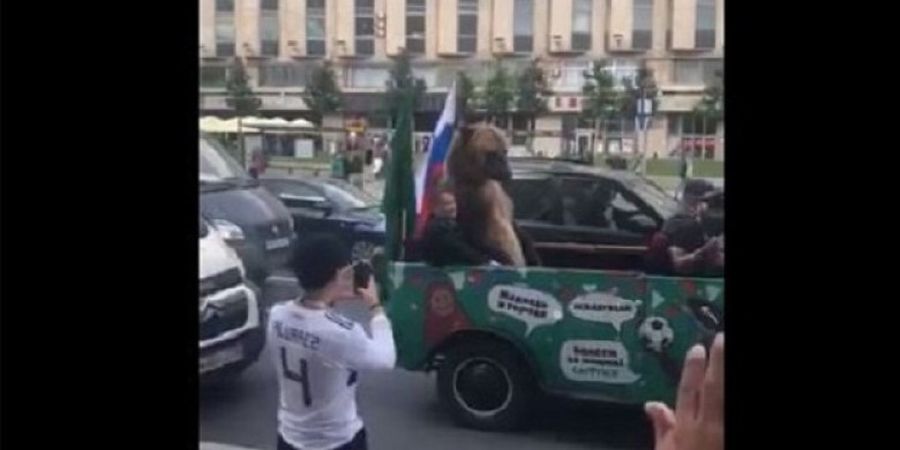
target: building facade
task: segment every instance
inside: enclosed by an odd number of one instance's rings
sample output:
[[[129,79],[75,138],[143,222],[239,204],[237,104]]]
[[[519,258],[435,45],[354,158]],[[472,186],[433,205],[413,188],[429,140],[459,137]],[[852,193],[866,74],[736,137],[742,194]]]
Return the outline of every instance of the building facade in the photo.
[[[393,58],[405,48],[413,57],[413,72],[426,82],[428,93],[415,122],[421,136],[430,130],[457,71],[463,70],[479,85],[490,75],[490,62],[500,59],[513,72],[538,57],[553,92],[547,113],[536,119],[533,149],[549,156],[589,152],[632,152],[636,144],[645,145],[649,154],[665,158],[685,149],[696,158],[719,159],[724,158],[724,123],[712,123],[691,113],[706,87],[714,82],[724,63],[724,0],[200,0],[200,107],[203,114],[227,115],[224,86],[230,61],[237,56],[245,60],[254,90],[262,100],[261,114],[289,118],[302,117],[307,109],[301,97],[308,72],[326,58],[332,62],[345,97],[345,111],[338,117],[327,117],[323,126],[339,126],[349,117],[370,117],[373,129],[388,126],[370,114],[380,107]],[[633,77],[642,65],[652,70],[660,95],[650,126],[644,134],[634,133],[634,120],[622,120],[608,125],[600,140],[591,126],[580,119],[584,73],[597,60],[605,60],[607,70],[618,79]],[[519,131],[525,121],[513,119],[509,127]]]

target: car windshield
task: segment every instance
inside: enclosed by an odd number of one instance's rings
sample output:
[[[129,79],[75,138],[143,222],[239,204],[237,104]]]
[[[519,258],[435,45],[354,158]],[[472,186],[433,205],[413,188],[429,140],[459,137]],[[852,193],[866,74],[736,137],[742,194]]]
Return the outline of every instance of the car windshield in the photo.
[[[221,181],[248,181],[250,178],[241,167],[238,163],[234,161],[220,145],[212,140],[204,137],[200,137],[199,144],[199,172],[200,180],[212,182]]]
[[[676,212],[678,206],[677,202],[672,198],[661,188],[648,180],[637,178],[628,183],[630,189],[644,201],[655,209],[659,210],[667,218]]]
[[[341,209],[355,210],[375,208],[379,206],[379,202],[372,196],[349,183],[338,180],[330,179],[324,181],[322,185],[327,197],[339,205]]]

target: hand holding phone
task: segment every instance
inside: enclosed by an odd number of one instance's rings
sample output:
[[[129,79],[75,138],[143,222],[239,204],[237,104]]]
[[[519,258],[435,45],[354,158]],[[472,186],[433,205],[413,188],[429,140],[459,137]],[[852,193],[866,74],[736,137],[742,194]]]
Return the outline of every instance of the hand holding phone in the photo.
[[[369,263],[361,261],[353,265],[354,291],[360,295],[365,303],[371,307],[380,303],[378,299],[377,292],[373,277],[373,269]]]

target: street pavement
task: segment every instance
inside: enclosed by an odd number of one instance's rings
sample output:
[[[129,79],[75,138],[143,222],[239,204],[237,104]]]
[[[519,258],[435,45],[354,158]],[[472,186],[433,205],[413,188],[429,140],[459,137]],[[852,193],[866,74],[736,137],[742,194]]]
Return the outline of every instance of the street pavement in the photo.
[[[552,399],[536,402],[536,420],[532,430],[514,433],[488,433],[461,428],[455,425],[439,404],[434,386],[435,375],[396,369],[389,372],[361,374],[357,397],[360,413],[367,427],[370,448],[374,450],[396,450],[417,448],[441,450],[478,449],[503,450],[557,449],[652,449],[652,433],[640,408]],[[207,450],[274,449],[276,441],[278,385],[268,346],[258,361],[233,383],[205,386],[201,389],[199,410],[201,448]],[[296,287],[285,274],[275,282],[267,284],[265,295],[270,302],[282,301],[297,294]],[[365,308],[345,304],[343,312],[357,321],[365,317]]]

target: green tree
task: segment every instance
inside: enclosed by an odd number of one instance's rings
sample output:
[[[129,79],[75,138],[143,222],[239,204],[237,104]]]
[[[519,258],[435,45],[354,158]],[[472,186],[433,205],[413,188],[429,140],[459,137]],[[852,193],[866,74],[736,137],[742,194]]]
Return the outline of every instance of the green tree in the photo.
[[[414,77],[412,71],[409,53],[404,49],[399,55],[395,57],[393,66],[390,71],[390,78],[387,83],[386,104],[391,117],[395,118],[404,100],[404,93],[408,92],[411,93],[414,107],[418,107],[419,104],[426,91],[426,86],[424,80]]]
[[[475,114],[478,107],[479,99],[475,84],[465,71],[459,71],[457,78],[457,103],[458,113],[470,118]]]
[[[712,84],[706,87],[704,94],[700,102],[694,107],[694,112],[709,120],[718,121],[724,119],[724,87],[723,72],[720,70],[715,73],[716,81]]]
[[[606,65],[605,61],[599,60],[593,63],[591,70],[585,71],[584,76],[585,80],[582,91],[584,95],[583,116],[593,121],[595,140],[604,138],[603,132],[606,128],[606,124],[611,120],[619,118],[623,108],[624,94],[618,86],[614,77],[605,69]]]
[[[488,120],[494,123],[499,119],[508,117],[515,95],[515,80],[500,61],[495,63],[493,73],[486,83],[484,93],[482,97]]]
[[[338,84],[330,61],[325,60],[322,65],[316,67],[311,73],[304,94],[303,99],[310,111],[316,124],[321,125],[325,115],[339,111],[342,106],[342,94]]]
[[[261,104],[261,100],[254,95],[252,89],[249,84],[249,78],[241,58],[234,58],[234,61],[228,73],[226,84],[227,95],[226,100],[226,105],[233,110],[238,120],[239,131],[242,127],[242,117],[256,114]],[[245,155],[243,132],[238,132],[238,148],[241,162],[246,165],[246,153]]]
[[[526,115],[528,119],[528,129],[529,133],[528,142],[528,148],[530,149],[537,116],[547,111],[547,98],[552,94],[548,88],[546,80],[543,70],[538,66],[538,59],[533,59],[529,65],[527,66],[518,74],[516,82],[517,89],[515,105],[517,111]]]

